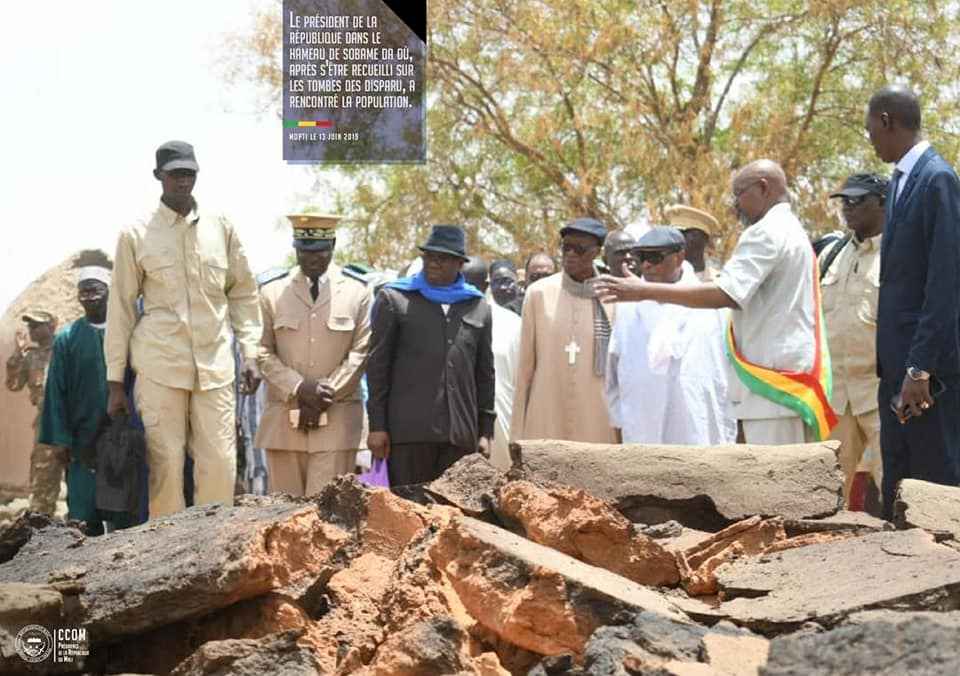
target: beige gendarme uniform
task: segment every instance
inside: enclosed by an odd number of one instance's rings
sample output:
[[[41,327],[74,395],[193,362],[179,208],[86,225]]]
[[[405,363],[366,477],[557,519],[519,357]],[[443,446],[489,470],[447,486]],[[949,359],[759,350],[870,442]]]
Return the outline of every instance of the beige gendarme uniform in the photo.
[[[354,470],[356,451],[364,441],[364,414],[359,385],[367,361],[370,332],[370,294],[365,284],[345,274],[332,263],[320,281],[317,301],[311,299],[309,279],[296,267],[289,276],[263,285],[260,294],[264,326],[258,362],[267,386],[267,403],[257,433],[255,446],[267,449],[270,490],[298,495],[312,495],[333,477]],[[290,424],[289,411],[298,408],[295,390],[304,378],[326,379],[334,390],[334,402],[326,412],[326,424],[310,430],[293,429]]]
[[[879,286],[880,256],[882,235],[878,235],[862,242],[852,239],[836,257],[821,282],[823,307],[831,359],[833,388],[831,402],[839,420],[830,437],[842,441],[838,461],[845,475],[844,499],[848,500],[854,477],[858,471],[870,472],[877,486],[881,487],[882,465],[880,446],[880,422],[877,396],[879,381],[876,371],[876,323]]]
[[[6,366],[6,385],[10,391],[19,391],[26,386],[29,391],[31,403],[38,409],[33,422],[34,444],[30,458],[30,483],[31,489],[30,510],[54,516],[62,482],[68,463],[68,458],[64,449],[39,443],[36,438],[40,418],[43,406],[46,374],[52,354],[52,347],[39,347],[33,346],[14,353],[8,360]]]
[[[119,234],[109,298],[104,346],[108,381],[122,382],[128,359],[137,376],[134,397],[145,428],[149,474],[149,510],[151,519],[184,509],[183,474],[186,448],[194,459],[195,505],[221,501],[232,505],[236,470],[235,366],[232,340],[236,338],[244,359],[255,359],[261,327],[256,283],[235,230],[227,219],[194,211],[184,217],[161,202],[148,216]],[[136,300],[143,295],[143,316],[136,316]]]

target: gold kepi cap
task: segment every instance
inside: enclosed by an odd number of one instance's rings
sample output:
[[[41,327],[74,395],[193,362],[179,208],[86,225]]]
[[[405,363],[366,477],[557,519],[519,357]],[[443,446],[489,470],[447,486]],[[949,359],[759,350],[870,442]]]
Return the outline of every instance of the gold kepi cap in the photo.
[[[704,211],[685,205],[671,205],[664,210],[664,215],[667,220],[669,225],[681,229],[696,228],[703,231],[710,236],[716,235],[719,228],[719,222],[710,214]]]
[[[336,228],[342,216],[331,214],[313,213],[290,214],[286,217],[291,222],[293,231],[293,246],[298,249],[307,250],[328,250],[333,248],[336,240]]]
[[[24,323],[47,323],[52,324],[56,322],[56,319],[53,314],[45,310],[37,308],[28,308],[23,314],[21,318]]]

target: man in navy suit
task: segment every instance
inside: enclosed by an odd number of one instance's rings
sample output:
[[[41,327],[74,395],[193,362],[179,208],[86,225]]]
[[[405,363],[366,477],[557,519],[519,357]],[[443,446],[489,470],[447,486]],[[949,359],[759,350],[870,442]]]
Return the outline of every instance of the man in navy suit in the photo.
[[[875,151],[882,161],[895,163],[886,206],[886,224],[882,244],[877,329],[877,361],[883,467],[883,507],[885,518],[892,518],[897,483],[905,477],[952,485],[960,483],[960,280],[960,180],[952,167],[921,137],[921,111],[915,94],[903,86],[887,86],[877,91],[869,101],[865,125]]]

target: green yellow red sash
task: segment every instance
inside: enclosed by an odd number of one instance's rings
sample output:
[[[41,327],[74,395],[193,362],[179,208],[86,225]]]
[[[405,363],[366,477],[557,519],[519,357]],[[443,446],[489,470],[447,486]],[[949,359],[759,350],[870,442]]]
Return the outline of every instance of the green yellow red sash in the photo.
[[[727,334],[727,354],[738,377],[751,392],[795,411],[811,430],[816,440],[825,440],[837,423],[837,417],[829,402],[832,391],[832,380],[829,350],[826,341],[821,302],[821,294],[817,264],[814,258],[813,278],[814,284],[815,349],[814,364],[809,372],[784,371],[759,366],[745,359],[736,344],[732,319],[729,324]]]

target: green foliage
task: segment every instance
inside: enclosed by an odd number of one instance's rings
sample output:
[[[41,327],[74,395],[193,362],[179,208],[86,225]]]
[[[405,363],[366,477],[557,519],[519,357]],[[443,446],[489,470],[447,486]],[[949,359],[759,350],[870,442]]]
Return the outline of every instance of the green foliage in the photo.
[[[840,226],[825,196],[848,174],[869,169],[889,171],[878,163],[863,131],[864,106],[874,88],[889,82],[907,82],[922,96],[927,137],[952,161],[958,153],[958,64],[951,56],[957,41],[957,4],[912,0],[769,0],[761,4],[739,0],[433,0],[429,3],[428,122],[428,165],[342,168],[352,187],[337,198],[352,234],[347,246],[351,258],[393,268],[409,259],[431,223],[456,222],[467,227],[474,252],[519,258],[536,249],[553,250],[561,222],[577,215],[593,215],[615,228],[644,218],[657,223],[666,205],[680,201],[713,212],[725,226],[718,247],[728,251],[739,232],[727,203],[732,172],[750,160],[769,156],[787,170],[797,210],[812,232]],[[248,64],[279,63],[279,14],[259,15],[245,44]],[[277,73],[260,68],[253,79],[279,91]]]

